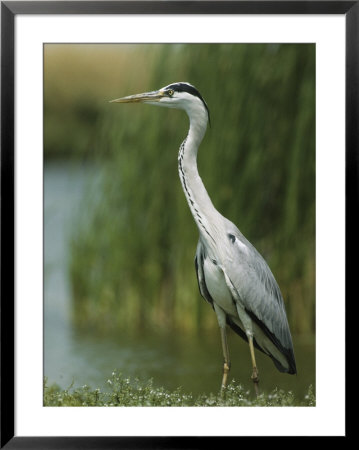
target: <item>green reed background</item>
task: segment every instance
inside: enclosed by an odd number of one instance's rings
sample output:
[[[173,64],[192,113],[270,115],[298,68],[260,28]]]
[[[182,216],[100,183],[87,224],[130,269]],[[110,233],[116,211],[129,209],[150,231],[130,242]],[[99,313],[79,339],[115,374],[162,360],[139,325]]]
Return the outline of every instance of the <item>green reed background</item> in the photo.
[[[114,45],[45,45],[44,133],[45,159],[58,158],[96,164],[101,172],[100,181],[88,186],[88,193],[73,230],[69,271],[73,298],[73,318],[76,325],[105,333],[117,330],[134,331],[145,328],[191,332],[217,326],[214,313],[199,295],[194,267],[194,257],[198,234],[184,197],[177,173],[177,151],[187,132],[188,120],[185,112],[144,105],[123,105],[107,103],[113,98],[155,89],[176,81],[188,81],[196,86],[208,103],[212,123],[199,150],[198,163],[200,174],[216,208],[236,224],[267,260],[282,290],[292,332],[296,334],[313,334],[315,330],[315,46],[311,44],[266,44]]]

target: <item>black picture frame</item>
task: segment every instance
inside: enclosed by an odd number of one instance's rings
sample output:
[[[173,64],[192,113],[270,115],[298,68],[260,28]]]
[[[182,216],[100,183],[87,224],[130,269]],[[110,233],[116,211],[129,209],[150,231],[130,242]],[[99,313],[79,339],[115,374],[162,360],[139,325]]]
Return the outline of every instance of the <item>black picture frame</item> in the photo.
[[[8,449],[78,449],[153,448],[198,448],[210,446],[233,444],[225,441],[228,438],[188,437],[35,437],[15,436],[14,431],[15,414],[14,395],[14,284],[15,280],[14,267],[14,123],[14,51],[15,16],[19,14],[218,14],[334,14],[345,15],[346,25],[346,219],[346,298],[354,289],[354,278],[355,264],[351,264],[358,247],[357,231],[359,227],[355,212],[358,204],[359,131],[359,1],[172,1],[168,2],[160,1],[3,1],[1,5],[1,192],[1,436],[0,447]]]

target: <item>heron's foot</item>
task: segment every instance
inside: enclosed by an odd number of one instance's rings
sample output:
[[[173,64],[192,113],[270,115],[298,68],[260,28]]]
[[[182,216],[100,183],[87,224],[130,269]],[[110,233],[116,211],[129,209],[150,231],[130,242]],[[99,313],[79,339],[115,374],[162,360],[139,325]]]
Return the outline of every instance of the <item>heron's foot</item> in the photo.
[[[259,393],[259,385],[258,387],[259,381],[259,375],[258,370],[256,366],[253,367],[253,371],[251,377],[251,378],[254,384],[254,387],[255,391],[257,397]]]
[[[228,375],[230,370],[230,362],[224,362],[223,369],[223,375],[221,389],[222,393],[225,388],[226,388],[228,379]]]
[[[253,369],[252,373],[251,378],[254,383],[259,383],[259,373],[257,367],[254,366]]]

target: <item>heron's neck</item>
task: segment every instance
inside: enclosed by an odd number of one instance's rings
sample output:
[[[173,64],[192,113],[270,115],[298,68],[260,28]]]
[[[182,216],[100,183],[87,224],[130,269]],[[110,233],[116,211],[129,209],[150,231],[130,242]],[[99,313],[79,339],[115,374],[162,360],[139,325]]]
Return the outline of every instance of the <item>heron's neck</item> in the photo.
[[[201,237],[210,242],[213,238],[216,231],[213,224],[219,222],[215,220],[220,215],[214,207],[198,172],[197,165],[197,154],[199,146],[204,136],[207,125],[207,112],[204,110],[205,114],[197,114],[194,119],[189,113],[190,121],[190,128],[187,136],[180,148],[178,158],[178,164],[179,174],[183,189],[189,206],[194,219],[198,227]]]

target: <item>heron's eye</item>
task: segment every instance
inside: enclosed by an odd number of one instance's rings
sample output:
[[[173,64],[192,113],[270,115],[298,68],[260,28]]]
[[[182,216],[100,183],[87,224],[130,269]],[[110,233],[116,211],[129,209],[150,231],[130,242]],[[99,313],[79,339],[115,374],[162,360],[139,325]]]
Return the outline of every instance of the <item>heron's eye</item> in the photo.
[[[167,91],[168,96],[172,97],[174,93],[174,90],[170,89]]]

